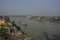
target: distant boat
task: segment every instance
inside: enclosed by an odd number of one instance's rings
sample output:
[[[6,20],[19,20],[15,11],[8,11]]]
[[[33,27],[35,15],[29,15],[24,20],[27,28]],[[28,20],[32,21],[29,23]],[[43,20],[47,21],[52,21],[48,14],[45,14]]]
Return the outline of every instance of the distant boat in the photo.
[[[34,19],[37,21],[38,21],[38,18]]]
[[[27,27],[28,25],[27,21],[26,23],[25,21],[23,24],[24,27]]]

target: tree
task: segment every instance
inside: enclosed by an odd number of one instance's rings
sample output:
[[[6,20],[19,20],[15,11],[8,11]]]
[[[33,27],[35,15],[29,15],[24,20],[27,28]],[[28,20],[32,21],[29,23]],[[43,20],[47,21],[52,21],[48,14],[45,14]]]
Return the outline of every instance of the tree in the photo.
[[[16,25],[15,21],[12,21],[12,25],[15,26]]]
[[[21,27],[16,25],[15,27],[17,28],[17,31],[21,31]]]
[[[16,23],[15,22],[15,21],[12,22],[13,27],[16,27],[18,31],[21,31],[21,27],[19,25],[18,27]]]
[[[9,17],[7,16],[4,17],[4,18],[6,22],[7,24],[7,22],[11,22]]]

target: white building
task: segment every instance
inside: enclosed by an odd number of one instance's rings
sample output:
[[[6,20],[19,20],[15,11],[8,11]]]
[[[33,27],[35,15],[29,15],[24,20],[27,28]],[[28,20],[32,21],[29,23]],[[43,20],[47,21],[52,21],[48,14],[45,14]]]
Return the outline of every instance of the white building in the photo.
[[[27,16],[28,19],[31,19],[33,17],[31,16]]]

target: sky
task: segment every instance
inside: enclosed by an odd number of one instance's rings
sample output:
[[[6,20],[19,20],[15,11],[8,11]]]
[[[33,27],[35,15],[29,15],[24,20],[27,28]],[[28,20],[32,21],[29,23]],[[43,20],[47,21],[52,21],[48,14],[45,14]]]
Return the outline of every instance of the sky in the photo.
[[[27,15],[40,16],[60,16],[60,0],[0,0],[0,15]]]

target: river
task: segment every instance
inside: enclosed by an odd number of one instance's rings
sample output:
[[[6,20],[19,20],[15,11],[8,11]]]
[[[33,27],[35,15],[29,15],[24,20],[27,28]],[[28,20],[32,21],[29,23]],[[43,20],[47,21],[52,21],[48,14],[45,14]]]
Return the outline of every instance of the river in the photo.
[[[31,36],[33,40],[39,40],[43,39],[44,34],[43,33],[43,32],[47,32],[49,34],[47,35],[56,34],[60,34],[60,24],[48,23],[49,22],[43,23],[41,25],[41,23],[34,20],[28,20],[27,18],[19,17],[14,18],[16,17],[10,17],[11,20],[15,20],[17,25],[21,26],[22,30],[27,33]],[[26,27],[25,27],[22,25],[24,21],[27,21],[28,22],[28,26]],[[19,21],[21,21],[21,23],[19,25]]]

